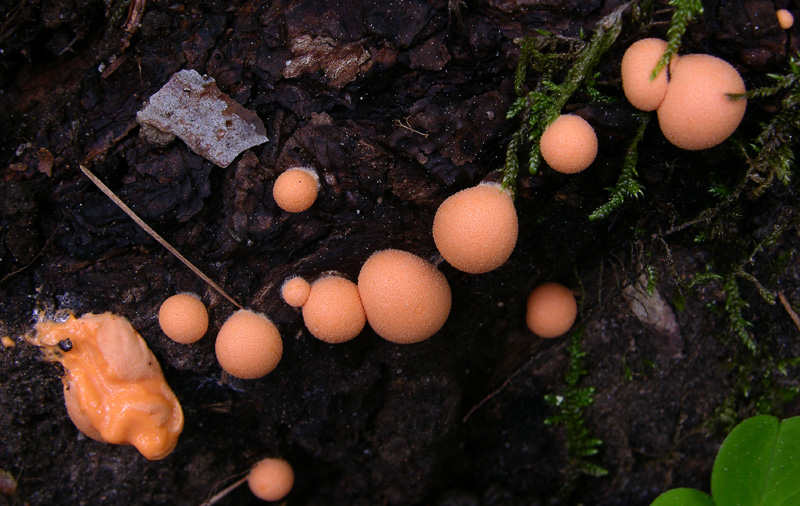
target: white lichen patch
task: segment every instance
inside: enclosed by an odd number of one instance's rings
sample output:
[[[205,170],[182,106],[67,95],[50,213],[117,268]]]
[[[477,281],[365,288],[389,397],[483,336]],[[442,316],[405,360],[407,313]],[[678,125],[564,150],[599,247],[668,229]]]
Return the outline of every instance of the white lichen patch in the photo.
[[[221,167],[226,167],[242,152],[267,141],[266,130],[263,123],[256,113],[243,107],[218,89],[213,78],[201,75],[193,70],[180,70],[159,91],[152,95],[142,111],[137,113],[137,121],[143,126],[151,127],[165,134],[178,136],[195,152]]]

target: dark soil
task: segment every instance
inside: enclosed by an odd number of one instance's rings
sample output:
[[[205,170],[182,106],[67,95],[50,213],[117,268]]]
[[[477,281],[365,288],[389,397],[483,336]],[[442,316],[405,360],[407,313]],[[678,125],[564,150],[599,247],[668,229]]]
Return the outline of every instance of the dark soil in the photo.
[[[600,89],[618,100],[596,105],[578,93],[567,107],[593,122],[600,141],[600,156],[588,171],[568,178],[545,168],[538,176],[521,175],[517,199],[520,239],[508,263],[489,274],[466,275],[438,260],[430,229],[439,202],[501,168],[515,122],[506,120],[519,48],[514,39],[541,29],[572,37],[591,32],[599,19],[621,4],[616,1],[307,0],[266,2],[149,0],[136,33],[122,31],[129,4],[120,0],[15,0],[0,7],[0,332],[17,344],[0,352],[0,468],[15,479],[17,488],[0,492],[0,505],[198,505],[262,457],[282,456],[293,464],[297,480],[287,504],[474,506],[558,504],[645,505],[672,486],[708,489],[714,454],[732,424],[758,412],[799,415],[797,366],[778,374],[775,363],[800,355],[800,339],[787,307],[800,308],[800,276],[797,185],[774,184],[759,198],[745,196],[708,222],[669,232],[720,202],[707,190],[718,181],[735,186],[747,168],[733,141],[699,153],[670,147],[653,122],[641,144],[639,170],[645,193],[605,220],[590,222],[587,216],[606,200],[637,122],[620,89],[617,66],[626,45],[643,36],[665,36],[670,14],[659,0],[653,24],[639,25],[627,14],[623,33],[598,66]],[[133,447],[107,445],[86,438],[73,426],[64,409],[60,370],[21,338],[33,327],[36,311],[116,312],[129,318],[158,358],[187,418],[176,451],[163,461],[146,461]],[[386,342],[367,329],[353,341],[335,346],[316,341],[304,328],[299,313],[282,302],[278,288],[289,274],[313,277],[334,269],[353,279],[370,253],[388,247],[403,249],[437,262],[453,288],[453,309],[443,330],[423,343],[403,347]],[[135,117],[143,102],[180,69],[194,69],[215,78],[220,89],[264,120],[269,140],[221,170],[178,141],[159,149],[140,136]],[[578,292],[586,374],[579,386],[597,389],[584,420],[592,435],[604,441],[590,461],[609,470],[605,477],[577,476],[569,463],[565,427],[543,423],[556,412],[543,396],[564,393],[568,339],[538,340],[524,325],[525,298],[536,283],[558,280]],[[740,70],[749,88],[771,84],[767,74],[784,72],[788,56],[798,51],[798,27],[783,32],[776,24],[775,7],[798,8],[794,1],[705,2],[705,14],[685,35],[683,52],[705,52],[725,58]],[[234,308],[138,227],[79,171],[82,162],[166,239],[244,305],[270,315],[284,336],[285,352],[278,369],[261,380],[243,381],[224,376],[214,357],[214,335]],[[741,265],[771,292],[784,294],[787,304],[764,302],[751,280],[737,280],[759,354],[749,353],[731,330],[722,282],[713,282],[685,295],[685,309],[674,308],[679,332],[667,332],[635,317],[622,293],[648,264],[658,268],[657,291],[669,302],[681,294],[676,280]],[[155,315],[164,298],[181,291],[199,292],[211,311],[210,335],[191,347],[173,343],[160,332]],[[321,173],[321,196],[308,212],[292,215],[279,211],[270,196],[275,175],[297,163],[313,165]],[[776,100],[751,101],[737,139],[751,140],[776,110]],[[322,62],[295,67],[292,42],[307,35],[334,48]],[[244,486],[219,501],[221,505],[259,504]],[[759,251],[756,247],[778,225],[782,233]],[[698,242],[717,223],[725,233]]]

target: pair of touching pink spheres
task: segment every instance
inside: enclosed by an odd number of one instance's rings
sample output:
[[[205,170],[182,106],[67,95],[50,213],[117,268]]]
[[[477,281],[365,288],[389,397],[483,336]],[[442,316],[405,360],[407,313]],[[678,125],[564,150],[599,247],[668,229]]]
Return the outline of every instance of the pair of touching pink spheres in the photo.
[[[391,342],[405,344],[420,342],[430,337],[444,325],[451,307],[451,293],[446,278],[436,267],[414,254],[402,250],[388,249],[373,253],[361,267],[356,285],[343,277],[332,275],[324,276],[310,285],[299,277],[289,278],[282,287],[282,296],[287,303],[296,307],[302,307],[304,322],[312,335],[326,342],[333,343],[343,342],[353,338],[363,329],[366,321],[379,336]]]
[[[314,337],[331,344],[346,342],[356,337],[365,326],[366,320],[357,285],[344,277],[332,274],[328,274],[311,283],[298,276],[289,277],[281,287],[281,295],[285,302],[291,306],[301,308],[305,325]]]
[[[649,111],[656,110],[662,133],[673,145],[688,150],[706,149],[720,144],[734,132],[743,118],[747,100],[730,97],[745,92],[744,82],[736,69],[722,59],[707,54],[693,54],[673,57],[670,63],[669,73],[663,68],[654,80],[650,79],[652,72],[667,46],[666,41],[649,37],[636,42],[627,49],[622,59],[621,74],[624,93],[631,104],[640,110]]]

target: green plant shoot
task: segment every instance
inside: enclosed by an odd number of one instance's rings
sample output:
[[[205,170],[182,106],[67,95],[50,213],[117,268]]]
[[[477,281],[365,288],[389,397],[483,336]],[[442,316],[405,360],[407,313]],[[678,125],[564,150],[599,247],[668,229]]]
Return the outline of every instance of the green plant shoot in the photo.
[[[651,74],[651,80],[656,78],[659,73],[670,61],[680,48],[682,37],[691,21],[696,17],[703,14],[703,6],[701,0],[670,0],[668,5],[675,7],[667,34],[667,46],[662,56]]]
[[[590,222],[608,217],[611,213],[622,205],[626,197],[638,198],[643,194],[642,187],[638,181],[638,173],[636,168],[638,160],[638,146],[644,135],[647,126],[650,120],[650,115],[646,114],[641,114],[640,119],[641,123],[635,135],[628,148],[625,156],[623,160],[622,168],[615,187],[609,189],[611,196],[608,202],[597,208],[589,217]]]
[[[711,496],[697,490],[682,488],[669,491],[658,497],[650,506],[792,506],[800,504],[800,430],[800,417],[795,417],[779,422],[777,418],[765,414],[747,419],[735,427],[724,441],[715,459],[711,480]]]
[[[566,478],[560,495],[567,497],[575,484],[578,476],[582,474],[598,477],[608,474],[606,469],[590,460],[592,456],[596,456],[603,441],[593,436],[586,426],[585,412],[594,402],[595,387],[579,387],[580,380],[588,373],[583,366],[583,359],[587,354],[582,348],[583,327],[578,327],[571,335],[567,351],[570,358],[570,364],[565,378],[566,389],[563,395],[545,394],[545,401],[556,409],[556,414],[546,419],[544,423],[550,425],[562,425],[566,428],[568,467]]]

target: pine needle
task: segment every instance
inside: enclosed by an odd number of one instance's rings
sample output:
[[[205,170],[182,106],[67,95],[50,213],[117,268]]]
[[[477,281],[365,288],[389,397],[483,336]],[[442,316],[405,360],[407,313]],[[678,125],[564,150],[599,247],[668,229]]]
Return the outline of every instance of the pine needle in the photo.
[[[249,474],[249,470],[244,476],[240,478],[224,489],[200,504],[200,506],[212,506],[221,500],[229,494],[234,490],[246,482]]]
[[[222,289],[222,288],[187,259],[154,230],[148,225],[135,213],[111,190],[87,168],[80,164],[81,170],[100,190],[141,228],[165,248],[211,287],[235,306],[240,309],[244,308]]]

